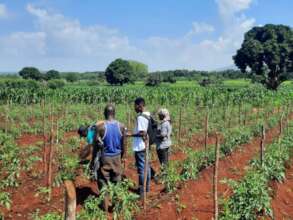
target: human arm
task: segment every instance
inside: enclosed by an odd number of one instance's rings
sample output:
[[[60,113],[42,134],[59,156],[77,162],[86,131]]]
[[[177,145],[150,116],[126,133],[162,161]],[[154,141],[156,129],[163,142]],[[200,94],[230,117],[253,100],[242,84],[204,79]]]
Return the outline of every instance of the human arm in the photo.
[[[140,115],[140,116],[137,117],[137,130],[136,128],[137,132],[136,133],[132,133],[130,132],[126,135],[129,137],[139,137],[146,138],[147,134],[148,124],[148,119],[145,117]]]

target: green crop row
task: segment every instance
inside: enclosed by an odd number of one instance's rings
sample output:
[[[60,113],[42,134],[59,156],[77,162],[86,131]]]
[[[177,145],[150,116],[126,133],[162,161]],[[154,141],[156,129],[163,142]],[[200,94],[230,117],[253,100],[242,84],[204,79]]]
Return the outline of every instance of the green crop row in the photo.
[[[267,216],[273,217],[273,214],[270,201],[271,201],[271,190],[268,184],[271,181],[275,181],[282,182],[285,177],[285,163],[292,157],[293,145],[293,130],[289,129],[281,139],[266,147],[266,149],[263,164],[261,164],[260,159],[256,159],[252,160],[251,165],[242,181],[235,181],[229,180],[225,181],[230,185],[233,190],[233,195],[224,201],[220,219],[224,220],[245,219],[249,220],[258,219],[258,216],[268,215]]]
[[[211,146],[206,150],[193,150],[187,147],[185,151],[188,157],[183,161],[170,161],[169,166],[163,171],[166,172],[162,174],[162,182],[165,184],[167,191],[171,192],[176,190],[179,182],[188,180],[192,179],[196,179],[200,171],[209,166],[215,163],[215,146]],[[223,136],[224,141],[220,145],[220,157],[224,157],[230,154],[237,148],[244,144],[249,142],[253,136],[261,136],[261,127],[263,122],[259,122],[251,126],[246,127],[242,127],[227,129]],[[280,115],[275,115],[267,120],[267,129],[271,128],[277,125]],[[179,169],[182,172],[178,172]]]

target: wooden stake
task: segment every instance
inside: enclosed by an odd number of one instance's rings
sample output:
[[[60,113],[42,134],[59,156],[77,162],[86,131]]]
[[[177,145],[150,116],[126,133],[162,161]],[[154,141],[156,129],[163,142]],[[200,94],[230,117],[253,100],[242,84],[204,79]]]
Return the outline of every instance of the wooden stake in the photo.
[[[238,110],[238,124],[241,125],[241,103],[239,103]]]
[[[265,148],[265,127],[263,124],[262,129],[262,134],[260,148],[260,155],[261,165],[263,165],[264,158]]]
[[[180,108],[179,117],[179,122],[178,137],[178,142],[181,143],[181,131],[182,117],[182,107]]]
[[[53,153],[53,148],[55,135],[54,134],[54,127],[52,111],[52,105],[51,108],[51,123],[50,140],[49,156],[48,173],[47,185],[50,191],[49,196],[49,202],[51,199],[51,194],[52,178],[52,169]]]
[[[64,219],[67,220],[75,220],[76,218],[76,191],[75,186],[73,182],[69,180],[67,180],[64,182],[65,190],[65,214]]]
[[[205,120],[204,135],[204,143],[205,151],[207,151],[207,147],[208,135],[208,128],[209,114],[208,107],[206,110]]]
[[[9,102],[8,99],[6,104],[5,111],[5,134],[9,133],[8,132],[8,128],[9,118]]]
[[[48,169],[48,168],[47,164],[48,166],[47,157],[47,150],[46,139],[46,135],[45,126],[46,128],[45,119],[46,121],[45,116],[46,118],[45,113],[45,102],[46,101],[42,100],[42,104],[41,104],[43,115],[43,121],[42,119],[43,127],[43,156],[44,172],[46,177]]]
[[[244,109],[244,116],[243,125],[246,126],[247,116],[247,109]]]
[[[145,141],[146,148],[145,152],[145,156],[144,160],[145,158],[144,171],[144,179],[143,188],[144,192],[143,193],[143,206],[145,211],[146,211],[147,199],[147,182],[149,170],[148,168],[149,164],[149,148],[148,144],[149,145],[148,141],[149,140]]]
[[[220,149],[219,136],[217,132],[216,135],[216,139],[215,154],[215,158],[214,175],[213,181],[214,195],[214,219],[217,220],[218,220],[218,177],[219,161]]]
[[[283,131],[283,120],[284,114],[282,113],[279,124],[279,130],[280,128],[279,133],[279,137],[282,135]]]

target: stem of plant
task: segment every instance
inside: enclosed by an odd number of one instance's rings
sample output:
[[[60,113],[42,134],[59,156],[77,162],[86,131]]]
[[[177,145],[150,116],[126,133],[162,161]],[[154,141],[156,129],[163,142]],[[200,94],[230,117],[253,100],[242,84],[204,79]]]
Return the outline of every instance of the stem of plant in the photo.
[[[145,157],[144,174],[143,191],[144,191],[143,194],[143,202],[144,210],[146,211],[147,194],[147,184],[148,172],[149,160],[148,162],[149,158],[149,152],[148,152],[149,150],[148,141],[145,142],[146,147],[145,152]]]
[[[262,129],[262,134],[260,148],[260,157],[261,165],[263,165],[264,158],[265,148],[265,127],[263,124]]]

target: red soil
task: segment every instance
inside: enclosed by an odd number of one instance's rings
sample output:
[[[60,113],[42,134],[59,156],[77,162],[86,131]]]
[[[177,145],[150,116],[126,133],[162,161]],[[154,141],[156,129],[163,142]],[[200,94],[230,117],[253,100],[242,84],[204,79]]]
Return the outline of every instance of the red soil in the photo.
[[[150,208],[147,215],[142,214],[138,216],[138,219],[191,219],[191,216],[195,216],[199,219],[211,219],[213,211],[212,202],[212,178],[213,168],[211,167],[202,172],[201,177],[196,181],[190,181],[186,183],[184,188],[177,191],[179,198],[179,202],[187,206],[181,213],[176,212],[178,202],[174,202],[170,195],[163,192],[164,186],[151,183],[151,192],[148,198],[152,205],[158,202],[162,202],[158,205],[163,212],[155,208]],[[38,187],[45,186],[44,178],[35,179],[28,174],[22,173],[22,183],[18,188],[9,190],[12,196],[13,206],[10,211],[4,209],[5,219],[29,219],[29,214],[39,209],[41,214],[51,211],[63,212],[64,201],[63,187],[58,188],[54,186],[52,196],[52,201],[47,202],[35,196]],[[229,178],[238,179],[242,177],[244,173],[244,168],[246,164],[258,151],[259,139],[254,139],[251,143],[244,146],[243,150],[239,150],[228,157],[220,161],[219,177],[223,178]],[[79,181],[76,182],[77,189],[78,211],[85,200],[89,195],[98,195],[96,183],[90,182]],[[34,144],[44,139],[42,135],[25,135],[18,139],[17,143],[22,146]],[[126,162],[125,174],[129,179],[137,180],[137,174],[134,165],[134,161],[131,155]],[[203,144],[203,137],[200,135],[193,135],[187,146],[197,149],[202,148]],[[171,160],[183,160],[186,156],[181,152],[177,152],[171,155]],[[267,141],[271,142],[273,138],[278,133],[278,129],[276,128],[267,133]],[[34,170],[42,173],[43,165],[41,162],[36,164]],[[150,164],[157,170],[159,170],[159,165],[156,157]],[[215,137],[211,134],[208,140],[208,144],[215,144]],[[227,186],[221,185],[219,190],[221,194],[228,190]],[[76,134],[71,132],[65,135],[66,138]],[[57,167],[54,167],[54,176],[57,171]],[[193,190],[199,188],[201,192]]]
[[[286,178],[284,182],[285,183],[281,183],[275,184],[274,189],[274,198],[272,202],[273,211],[275,219],[282,219],[286,220],[293,219],[293,202],[292,204],[293,198],[293,160],[292,160],[289,168],[286,172]]]
[[[16,141],[17,145],[22,146],[26,146],[37,143],[37,142],[41,142],[45,139],[43,139],[43,135],[37,135],[29,134],[25,134],[23,135],[19,138]],[[47,141],[47,136],[46,139]]]
[[[44,164],[40,161],[34,165],[33,171],[29,173],[21,172],[21,185],[15,189],[9,189],[8,191],[11,195],[12,203],[13,205],[11,210],[2,210],[7,220],[17,220],[30,219],[30,215],[39,209],[41,214],[54,211],[56,212],[63,213],[64,197],[63,187],[53,187],[52,195],[52,199],[50,202],[46,201],[40,197],[36,196],[37,190],[40,186],[46,186],[46,181],[42,174]],[[97,195],[98,193],[96,183],[85,180],[79,177],[75,182],[77,189],[77,211],[81,208],[85,199],[90,195]],[[17,139],[17,144],[22,147],[32,145],[43,141],[43,135],[33,135],[25,134]],[[137,174],[134,165],[134,159],[131,155],[126,162],[124,175],[137,182]],[[151,182],[151,187],[152,191],[149,196],[149,200],[156,200],[166,193],[163,193],[164,187],[163,185],[157,185]],[[187,146],[195,149],[199,149],[202,141],[205,139],[199,135],[193,135]],[[182,160],[185,158],[185,154],[180,151],[172,154],[169,160]],[[152,159],[151,164],[154,169],[158,171],[160,166],[156,157]],[[64,135],[65,139],[69,138],[77,134],[74,132],[69,132]],[[212,134],[208,139],[208,144],[214,143],[215,139]],[[30,174],[34,172],[39,173],[39,177],[34,177]],[[53,176],[55,176],[57,172],[57,167],[53,167]],[[39,152],[38,156],[43,157],[42,152]],[[48,141],[48,137],[44,138]]]
[[[198,180],[187,182],[182,189],[176,192],[176,200],[173,195],[171,199],[170,195],[166,195],[166,199],[156,207],[150,206],[146,214],[142,213],[136,217],[139,219],[169,219],[167,220],[176,219],[198,219],[202,220],[207,219],[212,219],[214,210],[213,203],[213,167],[210,167],[202,172]],[[219,181],[226,178],[237,180],[241,179],[245,173],[245,168],[250,159],[251,159],[259,152],[260,138],[254,138],[249,144],[245,144],[231,155],[220,160],[219,165]],[[274,128],[267,133],[266,144],[271,143],[278,134],[278,128]],[[226,196],[231,193],[229,187],[225,184],[219,183],[219,196]]]

